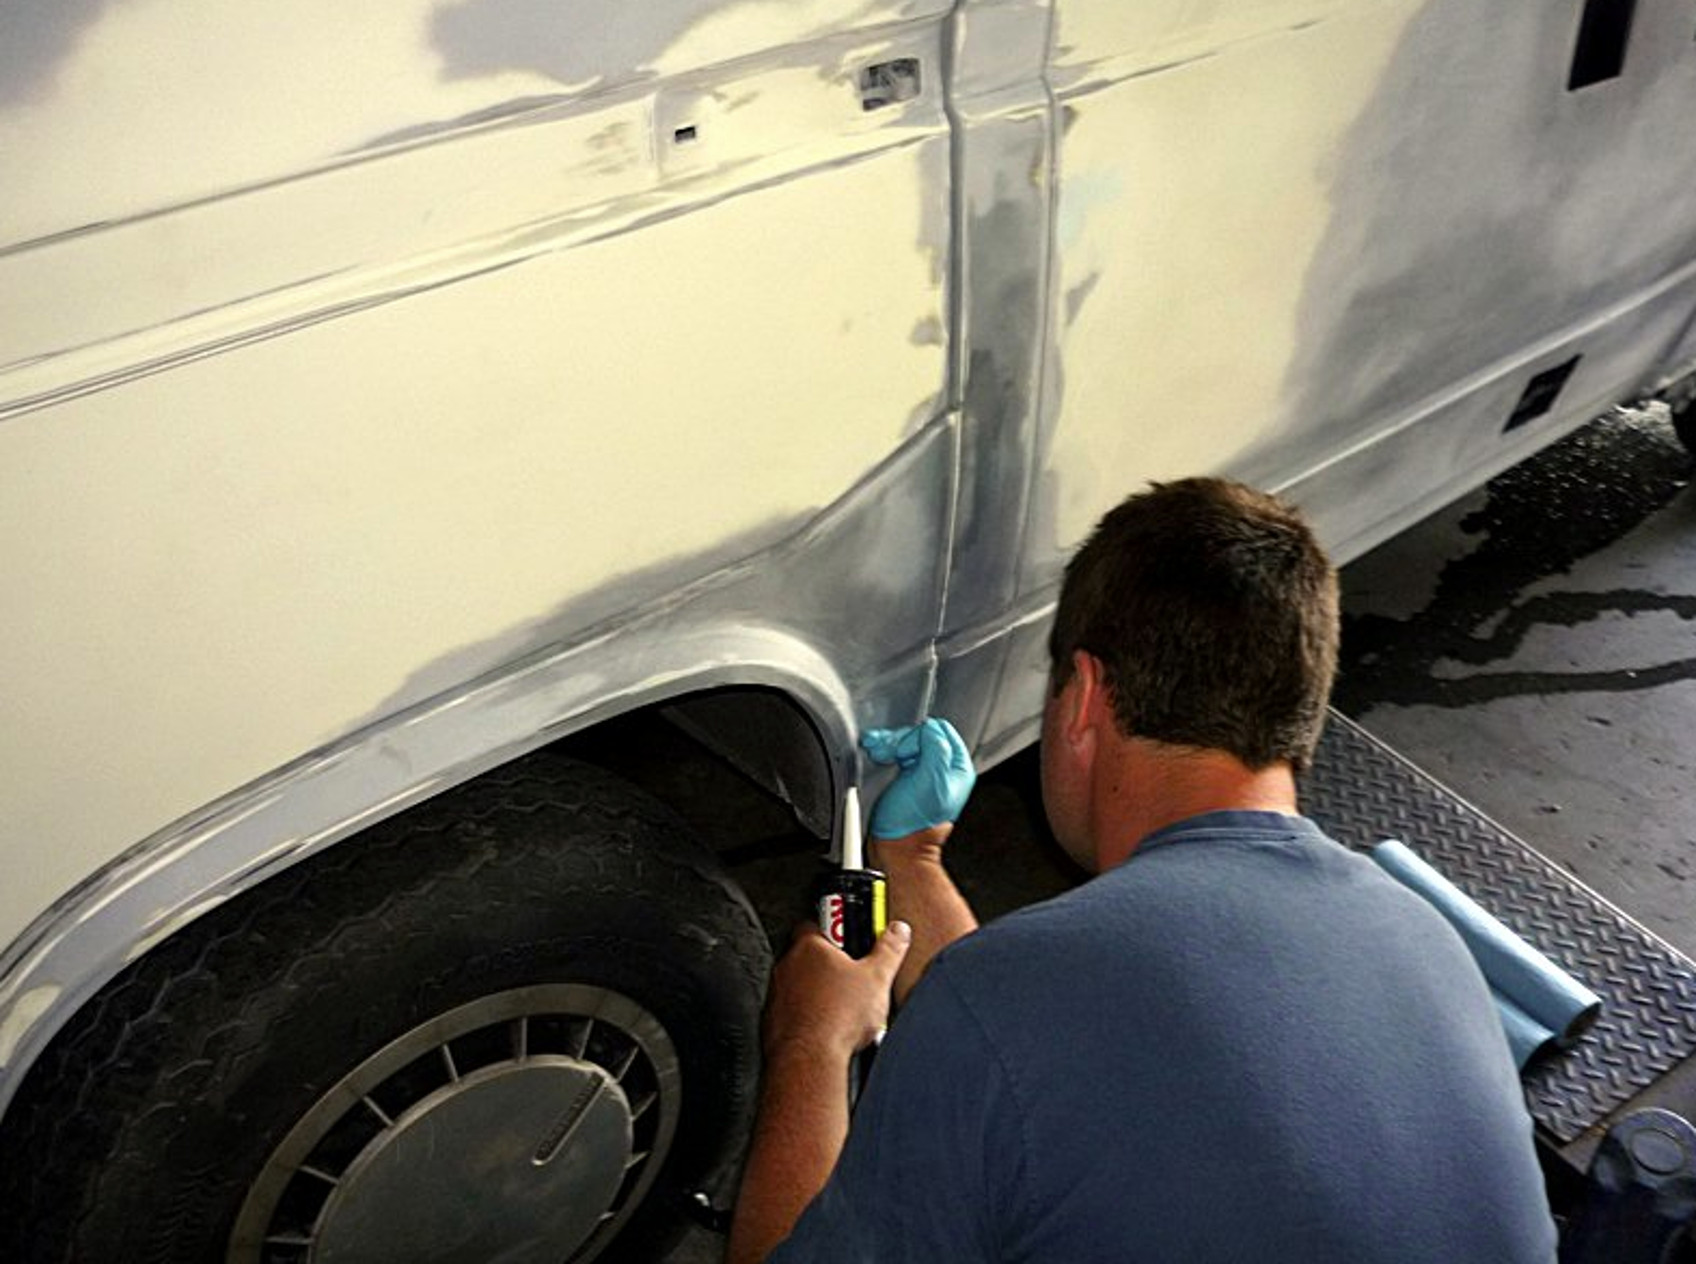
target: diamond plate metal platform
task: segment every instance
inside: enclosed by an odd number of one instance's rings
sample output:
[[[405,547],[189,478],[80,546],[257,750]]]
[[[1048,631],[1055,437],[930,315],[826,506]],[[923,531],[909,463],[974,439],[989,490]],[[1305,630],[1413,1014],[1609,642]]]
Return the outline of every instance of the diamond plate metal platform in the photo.
[[[1522,1077],[1530,1112],[1547,1141],[1564,1148],[1676,1070],[1696,1051],[1696,963],[1653,935],[1345,717],[1333,712],[1314,767],[1303,785],[1303,810],[1340,842],[1360,850],[1386,838],[1398,838],[1416,850],[1481,905],[1594,990],[1603,1000],[1602,1016],[1574,1048],[1534,1060]]]

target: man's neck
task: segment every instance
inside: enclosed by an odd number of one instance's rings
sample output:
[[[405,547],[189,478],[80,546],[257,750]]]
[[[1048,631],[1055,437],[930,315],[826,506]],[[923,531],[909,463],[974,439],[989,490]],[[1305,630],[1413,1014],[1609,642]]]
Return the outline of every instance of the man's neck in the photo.
[[[1292,767],[1282,762],[1253,770],[1223,751],[1177,748],[1140,739],[1127,740],[1097,769],[1103,780],[1097,785],[1091,824],[1101,871],[1127,860],[1145,838],[1163,828],[1204,813],[1226,810],[1268,811],[1294,815],[1299,811]]]

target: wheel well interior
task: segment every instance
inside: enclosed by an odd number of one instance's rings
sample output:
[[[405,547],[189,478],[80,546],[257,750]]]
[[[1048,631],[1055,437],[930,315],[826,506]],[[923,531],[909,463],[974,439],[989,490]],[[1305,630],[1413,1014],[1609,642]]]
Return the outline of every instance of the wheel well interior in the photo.
[[[721,853],[739,853],[784,837],[792,848],[798,827],[818,840],[829,839],[834,819],[834,790],[830,758],[822,738],[804,709],[775,689],[738,687],[706,691],[620,716],[560,740],[557,746],[575,757],[626,778],[677,811],[708,846]]]

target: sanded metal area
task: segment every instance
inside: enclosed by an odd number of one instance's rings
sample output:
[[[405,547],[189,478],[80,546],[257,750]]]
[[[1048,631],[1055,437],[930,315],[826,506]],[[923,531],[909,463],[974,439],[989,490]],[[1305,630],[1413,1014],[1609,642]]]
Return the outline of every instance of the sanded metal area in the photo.
[[[1600,1020],[1572,1049],[1535,1061],[1522,1076],[1529,1108],[1540,1129],[1559,1146],[1572,1141],[1696,1053],[1696,963],[1648,932],[1344,716],[1333,712],[1315,764],[1303,788],[1304,809],[1337,840],[1359,850],[1385,838],[1398,838],[1414,848],[1486,909],[1597,992],[1605,1002]]]

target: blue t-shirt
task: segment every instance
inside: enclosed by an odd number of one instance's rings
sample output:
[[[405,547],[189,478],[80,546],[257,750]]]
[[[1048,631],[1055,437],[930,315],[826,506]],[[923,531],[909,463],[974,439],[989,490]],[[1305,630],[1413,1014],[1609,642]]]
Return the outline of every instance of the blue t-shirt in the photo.
[[[1456,933],[1417,897],[1301,819],[1273,813],[1221,812],[1194,818],[1150,836],[1129,861],[1065,895],[1005,917],[940,953],[892,1027],[834,1174],[771,1260],[791,1264],[988,1261],[1354,1264],[1549,1264],[1556,1241],[1519,1082],[1483,979]]]

